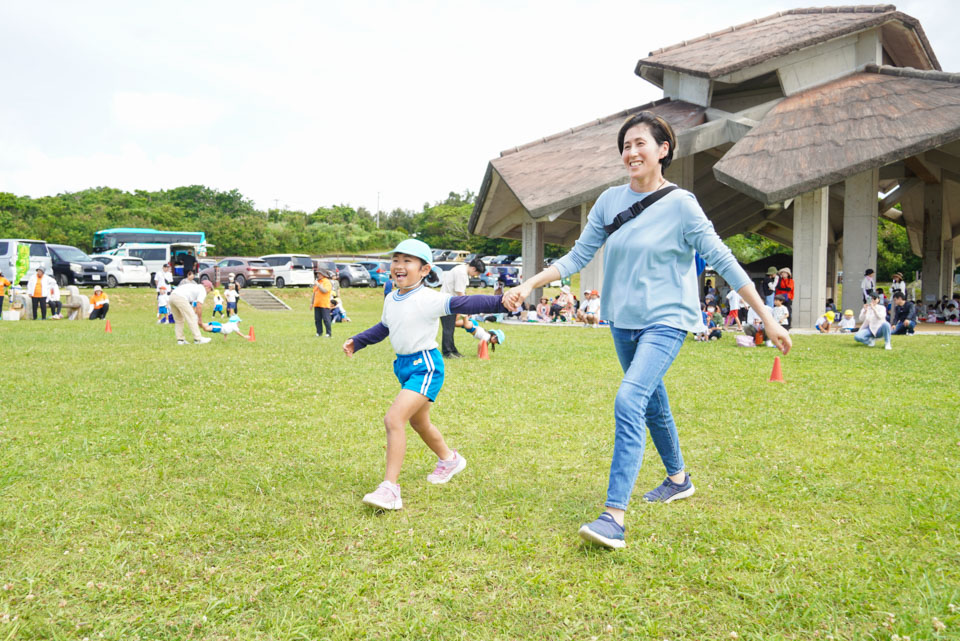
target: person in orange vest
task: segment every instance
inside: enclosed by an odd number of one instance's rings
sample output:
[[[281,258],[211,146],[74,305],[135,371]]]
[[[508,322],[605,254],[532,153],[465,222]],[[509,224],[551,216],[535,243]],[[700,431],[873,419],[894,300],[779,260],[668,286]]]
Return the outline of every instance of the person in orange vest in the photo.
[[[46,321],[47,311],[47,299],[46,292],[50,291],[52,285],[55,284],[52,278],[46,275],[43,267],[38,267],[34,275],[28,280],[26,292],[31,298],[33,319],[37,320],[38,317],[37,312],[39,307],[42,313],[42,319]]]
[[[0,315],[2,315],[4,298],[6,293],[6,288],[11,286],[11,282],[8,280],[0,272]]]
[[[333,286],[331,281],[327,272],[321,270],[318,274],[313,290],[312,303],[311,305],[314,312],[315,328],[317,337],[332,337],[331,331],[332,323],[331,301]]]
[[[94,287],[93,294],[89,299],[93,309],[90,315],[90,320],[101,319],[105,319],[109,308],[109,298],[104,294],[101,286],[98,285]]]

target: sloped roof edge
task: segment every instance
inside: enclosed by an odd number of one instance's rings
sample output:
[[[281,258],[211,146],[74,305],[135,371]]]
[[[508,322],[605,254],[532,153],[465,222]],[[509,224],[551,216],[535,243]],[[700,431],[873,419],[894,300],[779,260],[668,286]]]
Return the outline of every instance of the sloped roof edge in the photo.
[[[756,65],[767,60],[774,59],[824,42],[872,28],[893,21],[899,21],[913,29],[931,63],[938,71],[942,68],[918,20],[906,14],[896,11],[895,5],[874,5],[872,6],[859,6],[812,8],[784,11],[768,16],[653,51],[647,57],[638,61],[634,71],[637,76],[644,77],[642,73],[645,68],[660,70],[669,70],[706,78],[714,78]],[[705,71],[650,60],[650,57],[704,41],[788,15],[825,14],[830,13],[854,13],[875,14],[874,18],[833,31],[828,36],[819,35],[787,43],[779,47],[725,66]]]

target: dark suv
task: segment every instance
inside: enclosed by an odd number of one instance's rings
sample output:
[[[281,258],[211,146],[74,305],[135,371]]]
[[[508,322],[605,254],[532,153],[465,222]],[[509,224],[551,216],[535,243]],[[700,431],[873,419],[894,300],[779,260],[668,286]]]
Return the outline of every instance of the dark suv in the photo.
[[[100,262],[94,260],[78,248],[72,246],[48,244],[47,247],[50,253],[53,269],[53,273],[59,286],[64,287],[71,285],[106,285],[106,274],[104,265]]]

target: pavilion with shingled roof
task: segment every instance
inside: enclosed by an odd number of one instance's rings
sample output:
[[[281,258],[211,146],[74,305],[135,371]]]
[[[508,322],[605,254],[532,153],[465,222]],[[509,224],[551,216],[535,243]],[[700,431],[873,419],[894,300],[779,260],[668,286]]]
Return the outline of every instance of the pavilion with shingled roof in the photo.
[[[615,142],[619,126],[629,114],[648,109],[669,120],[677,135],[677,148],[666,178],[694,193],[722,238],[751,231],[792,247],[795,285],[793,325],[810,327],[824,309],[825,299],[836,291],[837,272],[843,269],[857,286],[865,269],[876,268],[878,216],[905,226],[913,252],[922,257],[923,301],[950,294],[960,246],[960,74],[943,73],[919,22],[890,5],[792,9],[652,52],[637,63],[636,74],[663,89],[665,97],[506,151],[488,164],[468,229],[485,237],[522,238],[524,279],[542,269],[544,242],[571,246],[580,234],[593,203],[606,188],[628,182]],[[582,271],[581,289],[601,289],[602,252]],[[842,308],[860,309],[859,287],[844,287]]]

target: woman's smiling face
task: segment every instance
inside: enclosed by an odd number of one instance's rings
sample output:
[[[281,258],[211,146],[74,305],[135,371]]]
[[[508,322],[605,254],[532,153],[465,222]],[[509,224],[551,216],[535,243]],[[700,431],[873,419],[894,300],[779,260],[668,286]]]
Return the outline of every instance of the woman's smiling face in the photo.
[[[423,263],[421,259],[408,254],[399,253],[395,253],[392,258],[391,265],[391,277],[398,288],[404,289],[413,287],[421,281],[430,271],[429,265]]]
[[[629,128],[624,137],[622,159],[632,183],[638,182],[642,184],[653,176],[660,176],[660,159],[666,156],[669,149],[669,143],[665,142],[658,146],[648,124],[642,123]]]

